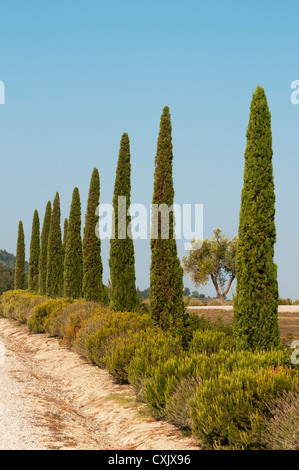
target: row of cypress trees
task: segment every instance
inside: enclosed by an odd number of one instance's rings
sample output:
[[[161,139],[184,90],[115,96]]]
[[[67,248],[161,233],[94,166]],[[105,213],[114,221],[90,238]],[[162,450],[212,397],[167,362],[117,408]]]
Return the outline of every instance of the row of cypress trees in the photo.
[[[87,208],[83,242],[81,236],[81,203],[78,187],[74,188],[70,210],[69,219],[64,220],[64,232],[62,240],[60,200],[59,194],[56,193],[52,206],[51,201],[47,203],[41,235],[40,234],[40,224],[38,212],[34,212],[31,237],[28,282],[28,291],[36,292],[53,298],[63,296],[77,299],[83,297],[87,300],[92,300],[102,302],[107,302],[107,294],[102,282],[101,242],[96,236],[95,230],[97,222],[95,211],[99,203],[100,182],[98,169],[94,169],[92,174]],[[20,220],[17,248],[15,279],[15,289],[26,289],[26,277],[24,273],[25,245],[23,225]]]
[[[243,349],[276,346],[279,342],[277,269],[273,259],[276,236],[274,219],[275,213],[275,202],[272,160],[271,118],[264,89],[258,86],[252,99],[245,155],[244,184],[242,192],[239,228],[239,242],[236,261],[237,292],[234,301],[234,329],[238,346]],[[97,221],[96,210],[99,204],[100,183],[98,170],[94,169],[91,180],[85,222],[83,243],[81,239],[81,206],[78,188],[74,189],[69,219],[65,221],[63,242],[60,226],[60,200],[57,192],[52,209],[50,201],[47,205],[39,246],[39,220],[37,210],[34,214],[30,251],[28,290],[54,297],[65,296],[107,303],[107,291],[102,282],[101,240],[96,236]],[[125,133],[121,138],[113,198],[115,238],[111,238],[109,265],[111,282],[110,299],[110,309],[133,311],[138,305],[135,278],[134,245],[128,231],[130,217],[127,210],[130,205],[131,179],[130,146],[129,136]],[[150,298],[150,312],[155,323],[164,329],[181,330],[184,326],[183,283],[183,271],[177,252],[177,247],[174,235],[174,215],[172,210],[169,215],[169,239],[162,238],[161,212],[158,219],[158,236],[151,239]],[[165,107],[161,117],[155,164],[153,204],[157,205],[166,204],[169,208],[174,202],[174,193],[172,173],[173,155],[171,118],[169,108]],[[15,288],[24,289],[26,285],[24,232],[21,221],[19,227],[15,281]],[[126,196],[126,221],[119,220],[119,196]],[[125,236],[117,236],[124,226],[126,230]]]
[[[108,303],[107,291],[102,281],[103,267],[101,257],[101,241],[96,235],[98,219],[96,211],[99,204],[100,186],[99,171],[94,169],[91,180],[82,242],[81,237],[81,202],[78,188],[74,188],[69,217],[64,223],[63,241],[60,223],[60,200],[57,192],[52,206],[48,201],[44,218],[41,236],[38,212],[34,212],[30,249],[28,290],[52,297],[64,296]],[[109,263],[111,288],[109,298],[110,308],[119,311],[133,311],[138,307],[139,303],[136,287],[134,246],[130,231],[131,220],[128,209],[130,205],[131,193],[131,166],[130,143],[128,135],[124,133],[121,138],[113,197],[113,225],[116,236],[111,238]],[[154,322],[165,329],[175,327],[181,329],[183,325],[184,308],[183,301],[183,271],[177,253],[176,241],[173,234],[174,221],[173,212],[170,212],[169,240],[161,239],[161,214],[159,215],[157,239],[151,241],[152,258],[150,279],[151,285],[150,308]],[[153,204],[171,206],[174,202],[174,194],[172,174],[172,164],[173,158],[171,118],[169,108],[165,107],[161,117],[155,164]],[[17,254],[17,261],[15,280],[15,288],[25,289],[26,284],[24,273],[25,251],[23,226],[20,221]],[[119,196],[125,197],[126,204],[125,211],[119,211]],[[122,213],[126,213],[126,220],[118,220]]]

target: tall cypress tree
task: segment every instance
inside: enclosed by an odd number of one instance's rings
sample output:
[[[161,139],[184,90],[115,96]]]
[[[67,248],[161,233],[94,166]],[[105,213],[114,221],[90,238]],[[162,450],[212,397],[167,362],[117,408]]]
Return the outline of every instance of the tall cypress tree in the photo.
[[[49,297],[58,297],[63,295],[63,255],[62,238],[60,222],[61,213],[60,212],[60,201],[59,194],[56,193],[53,204],[50,226],[48,245],[47,266],[46,292]]]
[[[99,217],[96,215],[96,211],[99,205],[100,191],[100,179],[98,170],[94,168],[91,178],[85,221],[83,244],[83,295],[85,300],[106,303],[108,302],[107,293],[105,288],[102,283],[103,269],[101,254],[101,239],[95,235]]]
[[[40,254],[39,261],[39,293],[44,296],[46,293],[47,266],[47,262],[48,244],[50,225],[51,219],[51,204],[50,200],[47,204],[44,218],[41,236]]]
[[[81,205],[78,187],[74,188],[67,230],[66,243],[64,261],[64,293],[65,297],[77,298],[81,298],[82,294],[83,263],[81,229]]]
[[[128,212],[130,206],[131,182],[130,143],[128,135],[124,133],[121,139],[114,190],[113,203],[113,216],[115,233],[112,236],[110,242],[110,257],[109,261],[111,286],[110,297],[110,308],[119,311],[133,311],[138,306],[138,299],[135,282],[135,270],[134,247],[132,238],[129,233],[131,218]]]
[[[271,117],[264,89],[258,86],[253,94],[250,111],[249,125],[247,131],[247,143],[245,155],[244,183],[242,193],[239,226],[239,238],[236,259],[236,275],[237,281],[236,296],[234,300],[234,328],[236,340],[239,348],[246,349],[265,348],[278,345],[280,341],[278,318],[278,298],[277,269],[273,260],[276,237],[275,218],[275,199],[272,160],[272,144]]]
[[[24,235],[23,224],[21,220],[19,223],[18,230],[17,249],[16,253],[15,276],[15,289],[18,290],[18,289],[25,290],[26,288],[26,283],[25,260],[25,239]]]
[[[170,112],[168,107],[165,107],[161,116],[160,127],[155,160],[154,188],[153,197],[153,207],[159,208],[164,203],[169,209],[169,231],[163,226],[161,210],[152,211],[151,257],[150,280],[150,310],[153,321],[163,329],[178,330],[182,330],[184,322],[183,285],[183,270],[178,257],[176,241],[174,235],[174,212],[170,209],[174,202],[174,193],[172,172],[173,160],[172,129]]]
[[[39,288],[39,268],[40,246],[40,224],[38,212],[39,211],[35,210],[33,218],[31,239],[30,250],[29,266],[28,285],[28,290],[31,292],[38,292]]]
[[[65,257],[66,248],[66,244],[68,228],[68,220],[69,219],[65,218],[64,223],[63,240],[63,257]]]

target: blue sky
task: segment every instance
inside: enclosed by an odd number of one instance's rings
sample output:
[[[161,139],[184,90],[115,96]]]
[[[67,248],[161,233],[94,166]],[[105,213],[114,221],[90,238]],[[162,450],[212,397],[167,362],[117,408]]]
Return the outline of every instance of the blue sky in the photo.
[[[178,204],[204,204],[204,237],[212,236],[213,227],[220,227],[230,238],[237,233],[249,109],[252,93],[258,84],[265,88],[272,117],[277,238],[275,254],[281,297],[299,298],[299,250],[298,246],[299,220],[296,209],[299,198],[298,175],[299,171],[298,146],[299,105],[290,104],[291,82],[299,78],[298,63],[298,23],[293,1],[216,1],[212,2],[164,0],[140,1],[63,0],[58,2],[12,0],[0,4],[0,79],[6,86],[6,105],[0,105],[0,162],[1,166],[0,205],[0,247],[15,253],[18,221],[23,219],[28,253],[33,212],[37,208],[42,220],[47,200],[53,200],[56,190],[61,194],[62,220],[67,217],[74,185],[79,187],[84,215],[92,168],[98,167],[101,178],[101,202],[111,203],[120,138],[123,132],[129,133],[132,156],[132,201],[149,206],[152,198],[154,163],[160,116],[165,105],[170,107],[173,126],[175,199]],[[135,242],[137,284],[142,290],[149,285],[150,250],[148,241]],[[104,281],[108,278],[108,242],[103,242]],[[204,292],[209,295],[215,295],[210,285]],[[183,243],[178,243],[180,258],[183,254]],[[186,286],[194,287],[186,278]]]

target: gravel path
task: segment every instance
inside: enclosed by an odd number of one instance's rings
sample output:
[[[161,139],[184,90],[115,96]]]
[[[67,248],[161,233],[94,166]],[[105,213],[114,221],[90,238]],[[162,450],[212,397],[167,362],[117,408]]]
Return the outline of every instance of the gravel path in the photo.
[[[1,359],[0,368],[0,450],[32,450],[38,448],[43,449],[45,448],[40,438],[40,429],[34,425],[32,418],[35,415],[30,402],[27,398],[28,387],[24,387],[24,383],[16,380],[16,377],[20,372],[23,367],[22,363],[13,355],[7,351],[4,357],[4,364]]]
[[[118,385],[113,382],[108,372],[92,365],[77,354],[59,345],[58,340],[47,335],[31,335],[25,327],[19,327],[15,322],[0,318],[0,450],[41,450],[45,449],[74,450],[199,450],[198,444],[190,437],[183,437],[178,429],[166,422],[154,420],[149,414],[145,406],[137,402],[132,388],[127,385]],[[4,358],[1,352],[1,343],[5,345]]]

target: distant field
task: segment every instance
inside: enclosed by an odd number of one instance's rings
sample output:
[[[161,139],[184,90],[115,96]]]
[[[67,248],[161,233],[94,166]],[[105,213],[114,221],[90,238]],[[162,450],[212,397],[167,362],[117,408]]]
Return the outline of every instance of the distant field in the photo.
[[[289,335],[293,335],[294,339],[299,339],[299,305],[293,305],[289,306],[287,305],[285,306],[279,306],[279,322],[281,334],[281,339],[286,339]],[[221,307],[207,306],[204,307],[188,307],[187,311],[197,312],[200,315],[204,314],[207,319],[208,317],[211,321],[215,321],[218,317],[222,318],[223,322],[228,323],[232,323],[232,314],[233,310],[232,306],[225,306]]]

